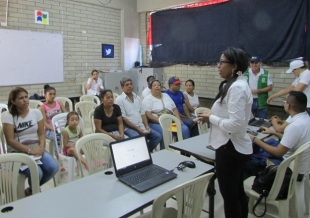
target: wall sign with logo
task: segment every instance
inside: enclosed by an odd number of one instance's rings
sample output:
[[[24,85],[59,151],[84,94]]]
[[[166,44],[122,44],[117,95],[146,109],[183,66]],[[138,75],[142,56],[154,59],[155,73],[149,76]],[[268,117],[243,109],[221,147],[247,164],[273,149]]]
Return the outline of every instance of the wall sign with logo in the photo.
[[[114,58],[114,45],[108,44],[102,44],[102,58]]]
[[[40,24],[50,25],[49,24],[49,12],[39,10],[35,10],[35,23]]]

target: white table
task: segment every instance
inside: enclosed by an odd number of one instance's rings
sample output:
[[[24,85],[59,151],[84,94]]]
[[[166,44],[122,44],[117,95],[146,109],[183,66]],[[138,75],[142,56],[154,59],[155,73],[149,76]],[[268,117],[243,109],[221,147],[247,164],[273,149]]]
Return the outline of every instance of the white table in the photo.
[[[175,169],[174,172],[178,174],[178,177],[144,193],[140,193],[125,185],[118,180],[115,175],[114,170],[112,175],[106,175],[102,172],[71,182],[61,186],[11,203],[0,207],[0,211],[8,206],[12,206],[13,210],[7,213],[0,212],[0,218],[17,217],[29,217],[33,218],[52,217],[90,217],[94,218],[99,217],[107,217],[111,218],[116,217],[126,217],[134,213],[151,204],[158,195],[168,190],[192,179],[202,174],[213,170],[213,166],[188,158],[167,150],[163,150],[152,154],[153,162],[169,170],[173,169],[181,162],[185,160],[193,160],[197,167],[193,169],[187,167],[183,172]],[[112,171],[110,169],[106,171]]]

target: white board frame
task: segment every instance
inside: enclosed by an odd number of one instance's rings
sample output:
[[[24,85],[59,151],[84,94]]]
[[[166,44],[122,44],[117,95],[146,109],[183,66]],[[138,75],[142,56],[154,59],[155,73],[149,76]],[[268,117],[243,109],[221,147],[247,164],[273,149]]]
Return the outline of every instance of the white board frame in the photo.
[[[63,61],[63,34],[39,32],[5,29],[0,29],[0,86],[24,85],[35,84],[53,83],[64,82]]]

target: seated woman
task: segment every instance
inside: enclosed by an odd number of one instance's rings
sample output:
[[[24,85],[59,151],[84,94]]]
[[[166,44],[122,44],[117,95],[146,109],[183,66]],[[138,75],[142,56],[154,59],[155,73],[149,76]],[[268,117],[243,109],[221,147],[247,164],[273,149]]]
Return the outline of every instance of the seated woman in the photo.
[[[17,152],[43,157],[39,160],[43,163],[38,166],[40,185],[42,185],[51,179],[58,171],[58,165],[56,161],[45,149],[44,123],[42,113],[37,109],[33,109],[29,108],[28,92],[24,89],[20,87],[15,87],[10,93],[8,103],[9,110],[2,115],[2,120],[4,133],[8,146],[8,152]],[[19,172],[27,176],[30,187],[25,190],[26,197],[32,194],[31,189],[30,172],[29,168],[24,170]]]
[[[95,111],[94,112],[94,117],[95,131],[98,133],[103,133],[107,134],[116,140],[121,140],[125,138],[129,138],[124,134],[124,127],[123,123],[121,110],[119,106],[113,103],[114,101],[113,94],[111,90],[104,90],[102,91],[101,92],[101,98],[102,104],[96,107]]]
[[[200,106],[200,104],[199,100],[198,95],[194,93],[195,85],[194,81],[190,79],[185,82],[186,91],[183,92],[185,99],[186,104],[189,110],[189,111],[194,118],[195,116],[195,109]]]
[[[45,100],[46,99],[45,103],[39,108],[42,113],[44,122],[45,136],[49,140],[53,141],[54,147],[54,151],[57,158],[58,158],[58,153],[59,152],[61,152],[61,144],[59,140],[60,138],[60,133],[55,133],[52,125],[52,118],[56,115],[63,112],[67,112],[65,108],[61,102],[55,101],[56,94],[56,90],[55,88],[45,84],[44,89]],[[55,134],[56,134],[57,141],[55,141]],[[57,146],[58,148],[58,152],[57,151]],[[61,170],[64,171],[64,169]]]
[[[180,121],[182,125],[182,133],[183,139],[186,139],[190,137],[190,132],[187,126],[183,124],[178,111],[175,104],[171,98],[165,93],[161,93],[161,89],[162,89],[161,83],[157,80],[153,80],[150,85],[151,85],[151,90],[152,90],[151,94],[144,98],[143,102],[143,106],[145,110],[145,113],[147,117],[149,122],[149,126],[153,129],[162,134],[162,129],[159,123],[158,116],[157,112],[158,113],[166,109],[168,110],[176,116]],[[162,140],[160,144],[160,149],[165,149],[165,146],[163,140]]]
[[[100,98],[99,96],[101,91],[104,89],[103,84],[103,82],[101,78],[99,78],[99,75],[97,70],[93,70],[91,73],[91,77],[89,78],[88,79],[86,87],[87,89],[87,95],[95,95]]]

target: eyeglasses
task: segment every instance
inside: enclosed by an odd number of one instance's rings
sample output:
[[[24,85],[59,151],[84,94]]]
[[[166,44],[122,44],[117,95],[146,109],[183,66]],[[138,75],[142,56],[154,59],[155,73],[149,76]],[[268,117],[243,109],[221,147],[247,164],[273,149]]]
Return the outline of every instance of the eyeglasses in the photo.
[[[282,100],[284,104],[288,102],[287,101],[286,98],[283,98]]]
[[[224,63],[232,63],[229,61],[221,60],[216,64],[220,66]]]

